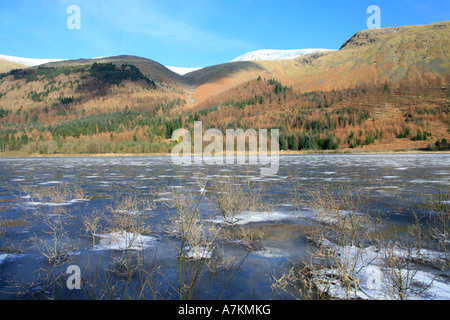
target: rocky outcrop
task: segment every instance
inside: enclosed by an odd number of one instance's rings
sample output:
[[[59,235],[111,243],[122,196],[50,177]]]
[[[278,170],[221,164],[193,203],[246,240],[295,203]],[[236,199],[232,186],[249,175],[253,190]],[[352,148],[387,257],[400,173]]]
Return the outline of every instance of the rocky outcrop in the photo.
[[[392,28],[374,29],[361,31],[357,33],[348,40],[341,46],[340,50],[358,47],[377,42],[384,39],[391,34],[400,30],[397,26],[396,28]]]

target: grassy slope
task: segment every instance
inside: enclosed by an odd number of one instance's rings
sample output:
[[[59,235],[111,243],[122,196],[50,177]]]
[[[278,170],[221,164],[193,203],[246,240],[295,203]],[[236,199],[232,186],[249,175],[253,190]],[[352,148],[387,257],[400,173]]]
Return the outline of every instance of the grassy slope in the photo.
[[[25,67],[27,66],[16,63],[7,61],[0,59],[0,73],[4,73],[14,69],[18,69],[27,68]]]
[[[175,73],[168,69],[164,66],[159,63],[149,59],[133,56],[125,56],[120,56],[108,57],[97,59],[86,59],[74,60],[50,63],[42,66],[45,67],[62,67],[80,65],[88,65],[94,62],[101,63],[113,63],[118,65],[125,64],[130,64],[135,66],[145,75],[160,83],[164,82],[171,83],[175,85],[180,85],[185,83],[181,76]]]
[[[181,77],[158,63],[148,59],[128,56],[121,56],[102,59],[90,60],[84,59],[51,63],[38,67],[68,71],[53,75],[44,75],[30,81],[26,79],[16,79],[12,76],[7,76],[0,79],[0,91],[3,95],[0,101],[2,107],[14,112],[21,108],[22,111],[49,108],[56,103],[58,103],[58,99],[66,97],[74,97],[77,102],[73,107],[79,111],[83,110],[88,111],[95,109],[104,112],[108,110],[122,109],[126,106],[135,106],[141,108],[149,107],[162,100],[170,100],[180,98],[188,101],[188,87]],[[147,90],[146,86],[141,83],[124,82],[117,86],[105,86],[101,88],[90,85],[89,68],[94,62],[101,63],[112,63],[118,66],[125,64],[134,65],[147,77],[156,83],[158,90]],[[34,93],[41,94],[41,98],[33,100],[29,97]],[[26,70],[44,70],[34,67]],[[98,91],[102,91],[100,95]]]
[[[450,22],[440,22],[435,24],[420,26],[410,26],[361,31],[346,42],[344,47],[338,51],[319,54],[312,54],[291,60],[265,61],[258,61],[236,71],[238,65],[231,64],[215,66],[208,69],[197,71],[184,77],[187,81],[196,86],[195,96],[198,101],[203,101],[210,96],[217,94],[251,79],[255,79],[260,75],[264,77],[275,77],[282,82],[304,92],[316,90],[324,90],[343,89],[363,84],[372,84],[387,81],[399,81],[404,77],[412,77],[424,73],[446,80],[450,64],[449,54],[450,50]],[[203,76],[205,72],[216,73],[215,78]]]

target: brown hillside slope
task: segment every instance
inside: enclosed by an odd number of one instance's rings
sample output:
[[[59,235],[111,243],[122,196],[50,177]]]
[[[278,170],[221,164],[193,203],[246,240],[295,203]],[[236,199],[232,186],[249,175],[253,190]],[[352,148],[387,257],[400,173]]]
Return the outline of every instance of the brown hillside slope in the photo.
[[[94,59],[66,60],[68,61],[55,62],[43,65],[43,67],[61,67],[91,64],[95,62],[100,63],[113,63],[117,65],[130,64],[135,66],[146,76],[160,83],[165,83],[179,85],[186,83],[181,76],[173,72],[164,66],[157,62],[149,59],[133,56],[123,55],[121,56],[117,56]]]
[[[142,109],[151,108],[157,104],[179,99],[183,101],[189,101],[188,91],[189,87],[181,77],[158,63],[148,59],[131,56],[118,56],[107,58],[70,60],[45,64],[38,67],[28,68],[19,72],[22,76],[4,74],[0,76],[0,103],[2,108],[14,111],[20,109],[24,110],[50,109],[58,105],[61,98],[73,98],[73,102],[68,107],[75,110],[84,110],[89,111],[95,109],[102,112],[128,106]],[[144,82],[134,81],[124,81],[118,85],[108,86],[93,80],[89,75],[89,68],[94,63],[111,63],[119,67],[123,65],[134,65],[146,77],[156,85],[156,90]],[[42,75],[29,79],[26,75],[34,71]]]
[[[0,73],[4,73],[14,69],[21,69],[26,68],[26,66],[21,64],[16,63],[0,59]]]
[[[413,78],[417,76],[427,75],[432,78],[439,78],[444,82],[448,82],[450,62],[448,55],[450,51],[450,21],[420,26],[409,26],[368,30],[359,32],[346,42],[339,51],[309,54],[293,60],[261,61],[253,62],[244,69],[237,72],[232,68],[233,64],[228,64],[227,68],[229,72],[220,72],[221,76],[217,76],[213,78],[203,76],[204,70],[197,71],[185,76],[186,81],[196,86],[194,96],[197,102],[203,101],[209,97],[224,91],[232,87],[258,77],[276,78],[285,84],[289,85],[302,92],[321,90],[345,89],[361,85],[369,85],[387,82],[397,82],[405,78]],[[221,65],[206,70],[210,73],[225,68]]]

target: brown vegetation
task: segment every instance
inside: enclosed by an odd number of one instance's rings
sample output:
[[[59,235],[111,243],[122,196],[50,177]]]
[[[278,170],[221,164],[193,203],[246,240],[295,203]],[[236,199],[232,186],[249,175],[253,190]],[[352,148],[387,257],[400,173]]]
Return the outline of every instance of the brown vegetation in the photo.
[[[437,141],[449,140],[449,92],[450,76],[445,52],[449,45],[448,34],[449,22],[429,25],[364,31],[357,34],[345,44],[341,50],[309,55],[290,60],[232,63],[205,68],[181,77],[153,61],[135,57],[124,56],[95,60],[66,61],[24,70],[15,70],[0,76],[0,152],[21,150],[27,154],[168,153],[174,145],[170,143],[171,133],[178,128],[192,129],[194,120],[205,121],[204,127],[220,129],[275,128],[280,129],[282,150],[334,150],[338,149],[388,150],[432,148]],[[99,73],[100,64],[115,66],[117,72],[130,72],[129,76],[111,80],[106,74]]]

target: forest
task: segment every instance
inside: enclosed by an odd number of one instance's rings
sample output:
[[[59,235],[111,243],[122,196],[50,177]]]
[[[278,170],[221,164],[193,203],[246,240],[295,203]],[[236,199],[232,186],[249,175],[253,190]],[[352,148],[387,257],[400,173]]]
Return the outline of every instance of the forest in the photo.
[[[215,128],[225,134],[226,129],[280,129],[280,150],[302,151],[345,150],[380,148],[387,144],[396,143],[412,149],[435,150],[448,150],[449,118],[449,87],[441,85],[440,80],[424,76],[393,83],[387,82],[341,90],[300,92],[274,78],[257,78],[220,93],[190,107],[180,95],[173,95],[172,99],[164,95],[151,77],[145,76],[133,65],[96,64],[60,68],[41,68],[11,71],[0,76],[0,81],[11,77],[22,82],[0,93],[0,101],[20,86],[32,82],[45,84],[41,91],[32,90],[26,95],[30,105],[15,109],[0,105],[0,152],[18,151],[27,154],[90,154],[113,153],[169,153],[174,144],[170,139],[174,130],[184,128],[193,131],[194,121],[202,121],[204,129]],[[131,89],[139,94],[158,97],[150,100],[138,99],[139,103],[107,108],[102,105],[102,99],[118,99],[116,93]],[[87,103],[99,103],[98,107],[84,108]],[[124,96],[134,95],[125,91]]]

